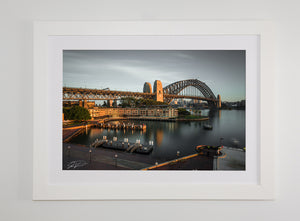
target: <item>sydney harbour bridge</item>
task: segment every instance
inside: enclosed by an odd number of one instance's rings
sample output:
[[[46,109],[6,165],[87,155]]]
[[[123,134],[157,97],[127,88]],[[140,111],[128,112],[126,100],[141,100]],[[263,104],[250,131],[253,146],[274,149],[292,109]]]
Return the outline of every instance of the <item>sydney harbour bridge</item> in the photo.
[[[158,101],[164,102],[170,104],[173,99],[189,99],[196,100],[207,101],[208,105],[212,107],[221,108],[221,99],[220,94],[216,97],[210,88],[203,82],[199,80],[195,79],[184,80],[178,81],[163,87],[161,81],[155,80],[153,90],[151,85],[148,81],[144,85],[143,92],[119,91],[115,90],[103,89],[73,88],[74,87],[63,87],[63,101],[90,100],[117,100],[123,97],[132,97],[137,98],[152,99]]]

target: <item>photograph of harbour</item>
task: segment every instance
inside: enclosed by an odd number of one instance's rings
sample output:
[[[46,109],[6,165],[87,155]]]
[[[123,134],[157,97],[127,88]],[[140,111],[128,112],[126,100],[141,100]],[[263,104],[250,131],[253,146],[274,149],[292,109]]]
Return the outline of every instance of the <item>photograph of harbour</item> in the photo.
[[[62,126],[62,170],[141,170],[145,171],[160,170],[195,170],[242,171],[246,170],[246,50],[63,50]]]

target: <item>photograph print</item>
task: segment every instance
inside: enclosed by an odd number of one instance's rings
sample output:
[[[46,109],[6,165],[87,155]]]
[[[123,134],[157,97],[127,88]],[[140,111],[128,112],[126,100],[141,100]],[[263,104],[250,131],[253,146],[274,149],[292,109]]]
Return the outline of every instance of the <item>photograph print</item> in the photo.
[[[173,170],[244,171],[246,155],[246,54],[246,50],[64,50],[63,54],[62,147],[62,170]]]

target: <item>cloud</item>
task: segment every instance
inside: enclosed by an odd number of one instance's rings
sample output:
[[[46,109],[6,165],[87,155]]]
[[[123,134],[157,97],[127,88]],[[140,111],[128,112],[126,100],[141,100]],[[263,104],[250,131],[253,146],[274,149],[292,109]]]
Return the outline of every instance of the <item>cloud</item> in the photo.
[[[97,88],[108,87],[112,89],[125,90],[142,91],[144,82],[148,82],[152,83],[156,80],[161,80],[164,86],[180,80],[195,78],[205,82],[212,90],[216,94],[220,94],[228,100],[232,97],[240,97],[242,100],[245,96],[245,51],[239,51],[175,51],[112,51],[108,50],[104,51],[83,51],[70,50],[64,51],[63,72],[63,84],[78,87],[86,87]]]

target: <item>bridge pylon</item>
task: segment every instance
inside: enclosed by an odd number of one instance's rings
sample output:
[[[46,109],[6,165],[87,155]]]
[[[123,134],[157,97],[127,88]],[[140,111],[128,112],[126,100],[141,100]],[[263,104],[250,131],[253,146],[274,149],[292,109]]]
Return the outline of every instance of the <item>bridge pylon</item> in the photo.
[[[217,98],[217,108],[219,108],[220,110],[221,106],[221,97],[218,93]]]
[[[113,105],[113,101],[114,100],[111,99],[107,100],[107,105],[108,107],[112,107]]]
[[[155,100],[160,102],[164,102],[164,100],[163,89],[162,84],[160,80],[155,80],[154,85]]]

